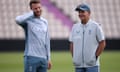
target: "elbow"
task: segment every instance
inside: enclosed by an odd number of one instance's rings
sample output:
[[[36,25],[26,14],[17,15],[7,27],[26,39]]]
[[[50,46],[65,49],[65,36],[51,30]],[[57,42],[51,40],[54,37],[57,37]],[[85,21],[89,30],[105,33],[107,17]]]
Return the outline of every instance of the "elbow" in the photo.
[[[15,18],[15,22],[20,25],[21,25],[25,22],[24,21],[21,17],[22,16],[18,16]]]
[[[20,24],[19,17],[19,16],[15,18],[15,22],[18,24]]]

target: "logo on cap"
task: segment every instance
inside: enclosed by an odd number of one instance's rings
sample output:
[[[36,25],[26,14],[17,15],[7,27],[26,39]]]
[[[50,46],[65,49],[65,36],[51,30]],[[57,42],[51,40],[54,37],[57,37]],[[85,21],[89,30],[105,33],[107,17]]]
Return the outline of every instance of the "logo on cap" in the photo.
[[[81,11],[79,10],[86,11],[90,11],[90,7],[86,4],[81,4],[77,6],[75,10],[76,11]]]

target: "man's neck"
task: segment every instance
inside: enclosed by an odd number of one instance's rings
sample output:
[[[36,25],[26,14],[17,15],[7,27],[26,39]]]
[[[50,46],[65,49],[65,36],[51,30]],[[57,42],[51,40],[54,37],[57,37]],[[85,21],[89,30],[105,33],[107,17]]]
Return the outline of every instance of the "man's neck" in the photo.
[[[34,14],[34,15],[36,18],[40,18],[40,16]]]
[[[90,18],[83,20],[80,22],[85,25],[88,23],[89,19]]]

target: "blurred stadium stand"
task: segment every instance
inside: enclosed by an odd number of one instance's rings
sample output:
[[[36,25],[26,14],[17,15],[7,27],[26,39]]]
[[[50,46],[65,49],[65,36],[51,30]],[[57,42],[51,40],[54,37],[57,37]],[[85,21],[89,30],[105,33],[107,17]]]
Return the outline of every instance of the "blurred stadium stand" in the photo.
[[[92,19],[98,22],[102,25],[107,41],[107,45],[106,49],[120,49],[120,47],[118,46],[120,42],[120,6],[120,0],[61,0],[41,0],[41,2],[43,6],[43,15],[41,15],[47,19],[49,24],[49,28],[51,40],[51,46],[52,50],[68,50],[69,43],[68,40],[69,34],[71,30],[72,24],[73,24],[80,21],[79,20],[77,14],[74,10],[76,6],[83,2],[87,3],[91,8],[92,13],[91,16]],[[0,3],[0,42],[0,51],[11,50],[11,51],[18,50],[23,50],[24,48],[24,33],[22,28],[15,23],[15,17],[19,15],[27,12],[30,11],[29,6],[29,0],[1,0]]]

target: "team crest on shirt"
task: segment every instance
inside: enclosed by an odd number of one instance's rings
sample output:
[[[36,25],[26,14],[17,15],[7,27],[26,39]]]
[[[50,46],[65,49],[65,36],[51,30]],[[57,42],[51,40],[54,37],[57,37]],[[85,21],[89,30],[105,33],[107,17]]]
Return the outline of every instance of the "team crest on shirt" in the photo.
[[[91,35],[91,30],[89,30],[89,35]]]

